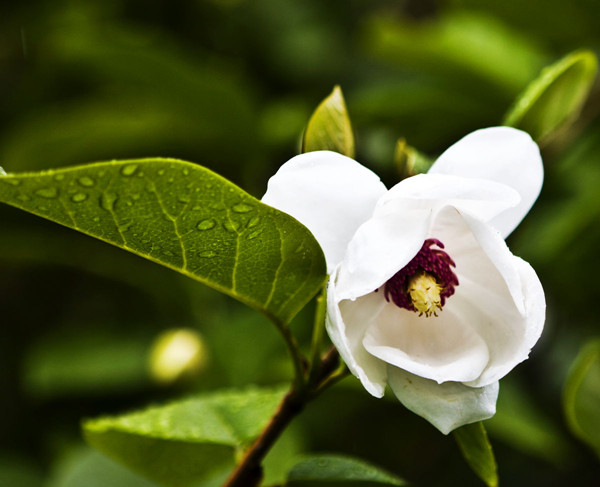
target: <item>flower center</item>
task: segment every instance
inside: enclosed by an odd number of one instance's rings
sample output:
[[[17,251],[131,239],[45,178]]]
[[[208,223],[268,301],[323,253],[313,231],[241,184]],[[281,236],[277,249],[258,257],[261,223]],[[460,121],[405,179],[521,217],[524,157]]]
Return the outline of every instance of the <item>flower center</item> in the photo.
[[[385,299],[389,302],[390,300],[399,307],[416,312],[427,317],[432,315],[437,316],[437,311],[442,309],[447,298],[453,294],[458,283],[458,279],[452,268],[456,264],[444,250],[444,244],[436,239],[426,239],[422,247],[415,257],[403,268],[385,283],[384,292]],[[439,248],[430,248],[434,246]]]

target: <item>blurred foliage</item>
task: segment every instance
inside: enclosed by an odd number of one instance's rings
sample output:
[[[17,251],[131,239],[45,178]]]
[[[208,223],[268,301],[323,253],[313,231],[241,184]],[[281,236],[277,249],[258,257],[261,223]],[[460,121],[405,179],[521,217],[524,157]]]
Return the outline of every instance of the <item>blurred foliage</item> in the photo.
[[[397,139],[405,138],[407,147],[431,158],[471,130],[497,124],[543,68],[579,48],[600,52],[597,0],[503,0],[303,0],[152,0],[29,0],[0,6],[0,164],[8,171],[38,170],[100,160],[162,156],[176,157],[204,164],[260,198],[270,175],[299,149],[302,132],[314,108],[337,84],[342,87],[355,134],[357,159],[376,170],[390,186],[400,178],[394,159]],[[82,446],[79,425],[83,418],[126,411],[156,402],[222,387],[278,384],[293,376],[282,341],[263,316],[208,288],[151,263],[48,222],[4,206],[0,208],[0,306],[3,311],[0,332],[0,485],[59,487],[149,486],[154,485]],[[502,382],[497,416],[486,424],[495,451],[501,485],[596,485],[600,470],[596,454],[570,432],[562,413],[561,394],[569,369],[582,346],[598,334],[597,290],[600,202],[600,93],[597,82],[577,121],[544,141],[545,185],[538,203],[509,241],[512,251],[532,263],[544,284],[549,304],[545,333],[529,359]],[[404,410],[394,398],[376,401],[350,378],[307,409],[282,440],[284,453],[272,452],[273,483],[282,480],[293,452],[333,451],[364,459],[418,486],[481,485],[464,463],[453,439],[441,436],[429,424]],[[154,382],[147,367],[154,339],[171,327],[193,328],[202,334],[209,359],[195,381],[164,384]],[[291,324],[303,348],[309,345],[312,310],[307,308]]]

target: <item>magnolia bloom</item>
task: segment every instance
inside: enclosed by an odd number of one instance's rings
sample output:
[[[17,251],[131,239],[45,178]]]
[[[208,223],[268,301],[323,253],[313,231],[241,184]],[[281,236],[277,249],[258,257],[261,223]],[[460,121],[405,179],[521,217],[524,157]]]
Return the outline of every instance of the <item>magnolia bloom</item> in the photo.
[[[373,396],[382,397],[386,384],[406,407],[426,419],[445,434],[460,426],[493,416],[499,388],[498,380],[526,358],[542,332],[545,316],[545,298],[539,279],[530,265],[510,252],[504,241],[530,209],[542,188],[543,170],[539,149],[526,133],[505,126],[475,131],[445,151],[426,174],[409,177],[388,190],[373,172],[351,159],[333,152],[321,151],[302,154],[285,163],[270,180],[263,202],[290,214],[310,229],[324,250],[329,274],[327,332],[350,370]]]

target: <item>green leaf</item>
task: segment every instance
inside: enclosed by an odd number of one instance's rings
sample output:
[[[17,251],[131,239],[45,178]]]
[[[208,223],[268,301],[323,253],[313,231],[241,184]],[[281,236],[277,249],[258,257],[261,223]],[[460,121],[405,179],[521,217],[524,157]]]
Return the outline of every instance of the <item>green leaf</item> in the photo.
[[[402,179],[427,172],[434,162],[434,161],[430,159],[412,147],[406,144],[406,140],[402,138],[397,141],[395,149],[394,161]]]
[[[566,56],[557,62],[543,69],[538,78],[534,80],[518,98],[505,117],[503,124],[525,130],[535,139],[542,142],[554,134],[556,130],[562,128],[576,119],[584,103],[593,84],[597,70],[597,59],[594,52],[584,50],[574,52]]]
[[[283,388],[271,389],[250,388],[243,391],[221,391],[117,417],[107,417],[86,421],[83,426],[85,438],[93,447],[155,481],[167,486],[180,487],[194,486],[201,481],[224,476],[233,466],[234,454],[258,436],[275,411],[284,393]]]
[[[454,436],[465,459],[473,471],[490,487],[496,487],[498,483],[497,466],[491,445],[488,439],[487,433],[482,422],[478,422],[466,425],[454,431]]]
[[[35,173],[11,174],[0,178],[0,201],[59,223],[110,243],[170,268],[219,290],[285,324],[320,290],[326,275],[324,258],[320,247],[310,232],[293,218],[260,202],[230,182],[205,168],[188,162],[170,159],[145,159],[102,163]]]
[[[589,445],[600,455],[600,338],[586,344],[577,357],[571,369],[564,388],[563,403],[567,421],[574,434]]]
[[[47,487],[160,487],[156,483],[149,481],[94,450],[86,446],[81,445],[61,457],[53,466],[53,471],[43,486]]]
[[[321,102],[311,117],[308,124],[303,138],[302,151],[305,152],[321,150],[328,150],[337,152],[352,158],[354,157],[354,139],[351,125],[343,95],[339,86],[336,86],[330,95]]]
[[[363,487],[392,486],[407,485],[404,481],[398,477],[362,460],[346,456],[326,454],[320,454],[305,457],[290,470],[287,481],[285,485],[291,487],[310,487],[325,486],[330,487],[348,485],[355,485]]]

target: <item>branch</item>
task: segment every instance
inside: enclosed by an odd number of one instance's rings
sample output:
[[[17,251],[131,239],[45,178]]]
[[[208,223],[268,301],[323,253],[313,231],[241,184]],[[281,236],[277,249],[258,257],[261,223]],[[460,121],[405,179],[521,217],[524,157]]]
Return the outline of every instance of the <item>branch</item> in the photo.
[[[306,403],[306,397],[299,395],[293,387],[284,397],[275,414],[267,426],[249,449],[243,459],[236,468],[227,480],[223,487],[255,487],[259,485],[263,477],[262,461],[272,446],[286,427],[302,410]]]
[[[335,374],[339,364],[339,354],[335,348],[331,347],[321,360],[318,376],[305,387],[299,389],[294,385],[282,400],[276,412],[266,427],[248,450],[242,460],[226,481],[223,487],[258,487],[263,477],[262,461],[270,449],[290,422],[301,412],[307,403],[318,395],[335,381],[331,379],[344,377],[342,374]]]

